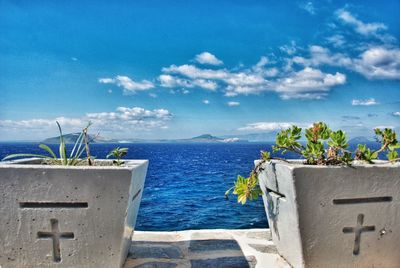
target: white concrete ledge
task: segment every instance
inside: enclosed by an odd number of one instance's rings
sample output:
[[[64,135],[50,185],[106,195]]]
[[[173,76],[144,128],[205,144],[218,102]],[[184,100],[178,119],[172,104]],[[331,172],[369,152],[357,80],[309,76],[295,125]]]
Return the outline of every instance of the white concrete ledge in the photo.
[[[277,253],[276,248],[271,239],[271,234],[269,229],[248,229],[238,230],[216,229],[204,229],[202,230],[196,230],[165,232],[157,232],[135,231],[132,241],[130,252],[125,264],[123,268],[156,267],[164,268],[181,267],[257,267],[285,268],[290,267]]]

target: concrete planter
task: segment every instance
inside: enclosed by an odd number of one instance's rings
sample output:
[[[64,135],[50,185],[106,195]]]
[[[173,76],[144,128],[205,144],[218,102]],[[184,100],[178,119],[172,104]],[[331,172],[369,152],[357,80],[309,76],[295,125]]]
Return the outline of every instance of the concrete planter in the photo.
[[[355,164],[351,167],[328,166],[313,166],[303,165],[300,160],[287,163],[280,161],[271,161],[263,164],[264,169],[259,176],[265,206],[274,242],[280,255],[284,257],[293,267],[327,268],[332,267],[364,267],[396,268],[400,267],[400,164],[391,164],[382,161],[372,165]]]
[[[124,167],[106,166],[76,166],[72,167],[40,165],[40,160],[21,160],[0,164],[0,267],[4,268],[25,267],[97,267],[121,267],[128,253],[142,194],[148,164],[147,160],[126,160]]]

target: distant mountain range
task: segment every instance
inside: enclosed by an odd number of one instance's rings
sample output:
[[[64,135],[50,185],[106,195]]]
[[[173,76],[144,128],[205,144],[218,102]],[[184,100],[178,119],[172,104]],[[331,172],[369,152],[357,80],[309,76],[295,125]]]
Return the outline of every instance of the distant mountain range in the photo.
[[[214,136],[210,134],[204,134],[202,135],[187,139],[170,139],[172,140],[164,139],[157,140],[135,139],[119,139],[121,140],[113,139],[109,139],[99,136],[95,136],[89,135],[90,141],[92,143],[246,143],[249,141],[234,137],[229,137],[223,138]],[[81,133],[71,133],[63,135],[66,143],[75,143],[75,142]],[[60,136],[48,138],[42,141],[44,143],[51,144],[55,144],[59,143]]]
[[[363,136],[358,136],[360,137],[355,137],[349,140],[349,143],[352,144],[365,144],[377,142],[375,140],[371,139],[369,139]]]
[[[210,134],[204,134],[199,136],[198,136],[188,139],[183,139],[175,140],[175,142],[192,143],[223,143],[242,142],[248,142],[247,140],[243,140],[236,137],[226,138],[224,138],[213,136]]]
[[[89,135],[89,141],[92,143],[110,143],[119,142],[118,140],[112,139],[108,139],[103,137],[97,136]],[[65,143],[74,143],[78,138],[80,134],[81,133],[69,133],[71,134],[67,134],[63,135]],[[60,142],[60,136],[58,136],[54,137],[48,138],[42,141],[43,143],[52,144],[56,144]]]
[[[109,139],[99,136],[88,135],[91,143],[237,143],[260,142],[270,142],[275,140],[276,134],[278,132],[268,132],[266,133],[255,133],[239,135],[228,135],[219,137],[209,134],[205,134],[191,138],[185,139],[160,139],[156,140],[136,139]],[[351,144],[357,144],[374,143],[375,141],[362,136],[361,136],[350,139],[349,142]],[[75,143],[76,139],[79,137],[80,133],[72,133],[64,135],[64,139],[66,143]],[[44,143],[51,144],[55,144],[59,143],[60,136],[48,138],[42,141]]]

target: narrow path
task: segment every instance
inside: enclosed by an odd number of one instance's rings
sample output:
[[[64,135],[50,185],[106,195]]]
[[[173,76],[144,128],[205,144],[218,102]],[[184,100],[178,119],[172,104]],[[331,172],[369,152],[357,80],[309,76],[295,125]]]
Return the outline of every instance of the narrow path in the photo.
[[[271,239],[270,229],[261,229],[227,230],[221,229],[219,230],[195,230],[172,232],[149,232],[135,231],[131,248],[130,253],[123,268],[184,268],[188,267],[199,268],[286,268],[290,267],[277,253],[276,248]]]

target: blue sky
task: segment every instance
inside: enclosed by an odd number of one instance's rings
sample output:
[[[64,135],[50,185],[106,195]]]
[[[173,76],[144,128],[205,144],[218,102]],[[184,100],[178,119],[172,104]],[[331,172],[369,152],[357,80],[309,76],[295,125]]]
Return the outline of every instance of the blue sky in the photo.
[[[294,123],[305,127],[316,121],[325,121],[333,128],[344,128],[350,136],[372,135],[372,128],[386,126],[400,130],[400,34],[399,1],[204,1],[0,1],[0,140],[39,139],[58,134],[54,120],[59,120],[66,131],[78,131],[90,119],[94,124],[92,130],[103,136],[117,138],[184,138],[206,133],[217,135],[237,135],[278,130]]]

